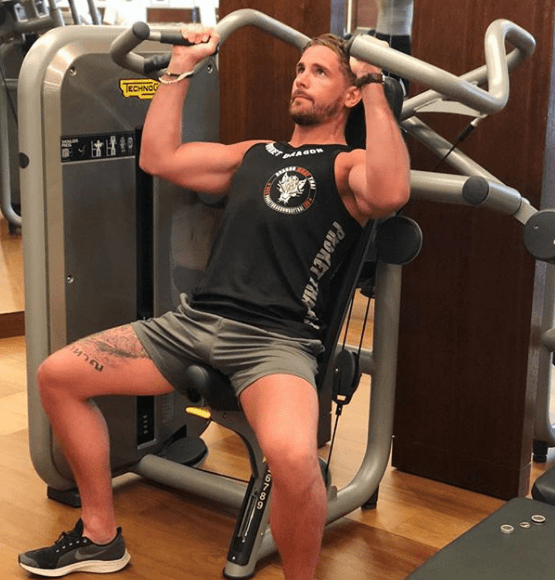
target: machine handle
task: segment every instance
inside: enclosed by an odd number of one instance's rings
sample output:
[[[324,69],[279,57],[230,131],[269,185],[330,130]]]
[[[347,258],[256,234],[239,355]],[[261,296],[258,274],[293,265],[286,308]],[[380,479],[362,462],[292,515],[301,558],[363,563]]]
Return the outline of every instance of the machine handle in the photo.
[[[445,174],[415,170],[411,170],[411,198],[416,199],[427,200],[442,203],[473,206],[490,209],[513,217],[522,224],[526,224],[537,212],[530,204],[518,191],[499,182],[479,176],[472,176]]]
[[[122,32],[112,43],[110,50],[112,59],[119,65],[138,74],[147,75],[154,71],[165,67],[169,62],[169,56],[144,58],[133,50],[144,41],[148,40],[171,44],[190,45],[182,36],[178,28],[174,27],[169,27],[162,29],[155,29],[143,22],[137,22],[130,28]],[[242,27],[251,25],[259,28],[289,43],[301,48],[308,42],[309,38],[290,27],[258,11],[251,9],[240,9],[223,18],[215,27],[220,37],[220,45],[234,32]],[[196,68],[201,68],[204,63],[199,63]]]
[[[167,44],[187,46],[192,45],[189,41],[184,39],[179,29],[173,28],[160,30],[152,29],[147,23],[139,21],[134,23],[131,28],[127,29],[112,41],[110,49],[111,56],[114,61],[122,67],[143,75],[148,75],[153,72],[158,71],[167,67],[170,59],[171,54],[159,55],[153,56],[146,58],[134,52],[134,49],[144,41],[149,40]]]
[[[485,50],[486,66],[459,77],[416,58],[391,49],[369,35],[359,35],[354,37],[350,45],[350,55],[370,62],[404,78],[419,81],[432,89],[425,97],[417,96],[420,104],[445,96],[468,106],[482,114],[491,114],[499,111],[506,105],[509,94],[508,71],[533,54],[536,45],[534,37],[522,28],[510,21],[502,18],[491,23],[486,32],[485,39]],[[414,115],[413,101],[410,99],[404,104],[402,118]],[[507,56],[505,49],[505,40],[516,48]],[[487,80],[488,90],[481,89],[473,83],[477,82],[482,83]]]
[[[147,74],[145,67],[145,58],[134,52],[134,49],[144,41],[149,39],[150,33],[150,27],[145,22],[135,22],[133,26],[125,30],[112,41],[110,48],[110,54],[115,63],[129,70],[143,75]]]

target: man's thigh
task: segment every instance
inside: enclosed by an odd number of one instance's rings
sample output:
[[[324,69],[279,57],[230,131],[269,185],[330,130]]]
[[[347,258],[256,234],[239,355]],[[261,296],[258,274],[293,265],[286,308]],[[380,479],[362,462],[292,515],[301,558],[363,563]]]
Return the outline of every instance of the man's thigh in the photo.
[[[155,395],[170,392],[172,387],[149,357],[131,326],[124,325],[78,340],[51,355],[44,365],[43,375],[71,387],[72,394],[85,398],[102,395]]]
[[[291,446],[301,453],[309,455],[315,454],[317,449],[317,437],[319,406],[318,395],[317,391],[311,383],[297,376],[276,374],[261,378],[242,391],[240,398],[241,404],[247,418],[254,431],[263,450]]]

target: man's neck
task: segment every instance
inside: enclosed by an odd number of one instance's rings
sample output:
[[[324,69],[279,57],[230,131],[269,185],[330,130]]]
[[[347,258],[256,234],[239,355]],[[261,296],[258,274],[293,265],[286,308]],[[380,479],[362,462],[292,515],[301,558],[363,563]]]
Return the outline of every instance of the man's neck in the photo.
[[[346,144],[344,132],[344,124],[326,123],[318,125],[304,126],[295,124],[292,136],[289,142],[291,146],[298,147],[309,144],[316,144],[320,145],[331,144]]]

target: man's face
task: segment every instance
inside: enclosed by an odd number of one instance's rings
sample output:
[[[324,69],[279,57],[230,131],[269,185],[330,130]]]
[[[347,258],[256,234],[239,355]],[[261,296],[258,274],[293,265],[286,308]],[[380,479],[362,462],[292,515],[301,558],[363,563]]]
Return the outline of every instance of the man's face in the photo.
[[[303,54],[296,67],[296,77],[293,83],[290,105],[290,115],[294,122],[300,125],[308,126],[320,124],[338,115],[343,110],[345,94],[348,87],[347,80],[340,67],[339,57],[329,48],[318,44],[307,49]]]

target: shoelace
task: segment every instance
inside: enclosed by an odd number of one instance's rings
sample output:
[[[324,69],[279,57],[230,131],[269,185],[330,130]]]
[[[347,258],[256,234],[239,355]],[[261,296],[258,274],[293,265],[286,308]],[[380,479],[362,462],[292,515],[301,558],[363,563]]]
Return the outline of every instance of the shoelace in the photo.
[[[56,553],[69,548],[73,547],[74,543],[76,545],[85,544],[89,543],[88,539],[75,533],[73,531],[69,532],[62,532],[59,538],[55,543],[56,547]]]

